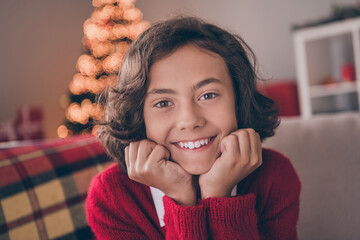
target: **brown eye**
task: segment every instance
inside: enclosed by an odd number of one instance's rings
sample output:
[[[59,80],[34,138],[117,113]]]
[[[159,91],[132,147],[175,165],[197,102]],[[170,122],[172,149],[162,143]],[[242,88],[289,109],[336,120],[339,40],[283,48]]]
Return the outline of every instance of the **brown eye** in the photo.
[[[214,93],[207,93],[205,94],[204,94],[201,96],[199,100],[207,100],[212,99],[218,96],[218,94]]]
[[[156,102],[155,107],[160,108],[165,108],[170,106],[173,105],[170,101],[161,101],[157,103]]]

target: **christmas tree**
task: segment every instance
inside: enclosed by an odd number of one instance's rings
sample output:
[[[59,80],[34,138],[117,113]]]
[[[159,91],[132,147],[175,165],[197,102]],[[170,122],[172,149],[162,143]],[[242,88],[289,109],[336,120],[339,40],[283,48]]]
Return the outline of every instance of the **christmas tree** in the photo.
[[[132,41],[138,37],[142,32],[148,28],[149,23],[142,20],[143,15],[139,9],[134,6],[135,0],[93,0],[92,3],[95,9],[90,18],[86,20],[83,26],[84,30],[83,44],[85,53],[79,57],[76,65],[77,71],[69,85],[70,94],[60,100],[61,104],[65,110],[66,122],[58,128],[58,136],[62,138],[73,135],[94,132],[97,126],[94,123],[102,118],[103,112],[102,107],[96,103],[96,95],[102,92],[106,86],[114,83],[121,65],[123,57]]]

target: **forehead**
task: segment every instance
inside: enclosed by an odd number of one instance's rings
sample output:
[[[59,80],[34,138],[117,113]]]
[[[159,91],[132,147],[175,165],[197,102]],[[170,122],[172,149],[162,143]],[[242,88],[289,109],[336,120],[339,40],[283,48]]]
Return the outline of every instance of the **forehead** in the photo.
[[[220,55],[205,49],[189,44],[188,44],[180,47],[170,54],[154,62],[150,69],[149,79],[150,81],[150,85],[154,85],[157,82],[172,82],[169,80],[174,79],[183,81],[185,79],[190,79],[194,81],[198,80],[202,80],[205,78],[230,78],[227,66],[224,59]]]

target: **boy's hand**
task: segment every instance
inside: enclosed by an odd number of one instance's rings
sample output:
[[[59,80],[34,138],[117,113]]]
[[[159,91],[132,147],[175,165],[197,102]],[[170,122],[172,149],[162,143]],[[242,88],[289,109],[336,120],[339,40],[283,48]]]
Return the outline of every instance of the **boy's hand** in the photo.
[[[252,129],[240,129],[223,138],[221,142],[221,155],[214,163],[211,169],[206,173],[199,177],[199,182],[201,193],[201,198],[203,199],[211,197],[231,197],[231,192],[235,185],[250,174],[262,164],[262,158],[261,143],[259,135]]]
[[[188,173],[175,162],[169,161],[170,155],[169,151],[163,146],[148,140],[142,140],[137,142],[133,142],[125,148],[125,159],[127,167],[127,172],[130,179],[161,190],[166,195],[182,205],[186,205],[190,206],[196,204],[196,194],[192,180],[192,176]]]

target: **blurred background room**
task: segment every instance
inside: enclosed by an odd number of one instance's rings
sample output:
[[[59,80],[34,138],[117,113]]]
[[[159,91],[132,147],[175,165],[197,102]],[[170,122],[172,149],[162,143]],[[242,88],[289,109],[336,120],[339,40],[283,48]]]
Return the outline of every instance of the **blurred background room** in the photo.
[[[82,102],[73,95],[87,92],[71,92],[71,83],[75,75],[79,72],[86,75],[85,70],[79,69],[80,56],[89,53],[84,36],[84,23],[98,8],[92,5],[90,0],[72,1],[68,0],[60,1],[52,1],[40,0],[30,1],[21,0],[17,1],[0,1],[0,29],[1,33],[0,42],[0,70],[1,74],[0,89],[0,110],[1,132],[4,140],[12,140],[30,138],[29,134],[19,133],[19,123],[27,122],[26,131],[33,131],[33,138],[54,138],[60,136],[67,136],[66,131],[58,126],[65,124],[70,132],[79,133],[90,126],[83,118],[79,117],[80,127],[75,124],[69,125],[69,115],[66,119],[66,111],[71,103],[75,101]],[[304,26],[309,23],[318,24],[325,20],[332,20],[335,16],[335,10],[351,6],[355,11],[359,4],[354,0],[318,0],[288,1],[284,0],[268,1],[237,1],[233,0],[223,1],[204,0],[190,1],[138,0],[135,4],[145,22],[152,23],[178,14],[195,15],[214,23],[242,36],[250,45],[258,58],[260,72],[263,77],[272,81],[286,82],[281,95],[292,94],[291,106],[282,106],[285,115],[298,115],[300,110],[298,105],[296,82],[297,78],[294,36],[294,27],[299,26]],[[268,93],[276,99],[280,98],[276,88]],[[337,64],[337,72],[347,62]],[[99,79],[102,72],[101,68],[94,79]],[[11,125],[15,126],[15,132],[11,130]],[[98,28],[109,29],[109,27],[101,26]],[[327,75],[330,82],[332,76]],[[97,56],[90,52],[91,57]],[[115,72],[111,72],[112,78]]]
[[[264,141],[263,146],[278,150],[291,160],[301,180],[300,213],[298,225],[298,234],[300,240],[319,239],[360,239],[360,195],[359,191],[360,147],[360,2],[355,0],[150,0],[17,0],[0,0],[0,239],[92,239],[93,235],[87,224],[84,208],[84,203],[91,180],[94,176],[112,163],[96,138],[96,121],[101,119],[103,109],[95,103],[95,97],[115,81],[123,57],[132,41],[152,23],[177,15],[194,15],[242,36],[257,56],[259,74],[267,81],[261,81],[258,87],[262,93],[274,99],[280,109],[281,123],[274,136]]]

